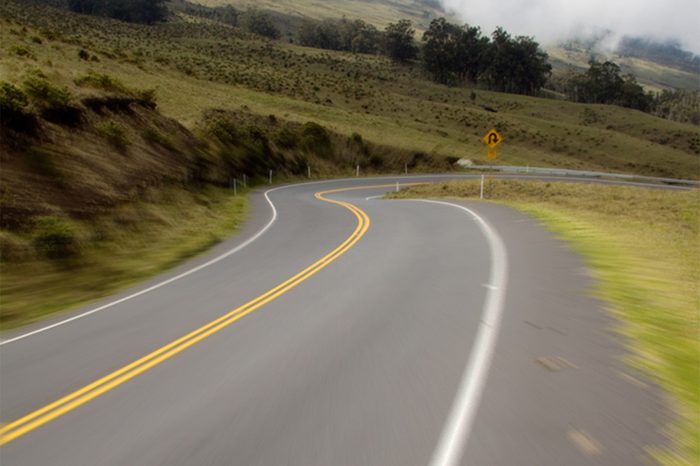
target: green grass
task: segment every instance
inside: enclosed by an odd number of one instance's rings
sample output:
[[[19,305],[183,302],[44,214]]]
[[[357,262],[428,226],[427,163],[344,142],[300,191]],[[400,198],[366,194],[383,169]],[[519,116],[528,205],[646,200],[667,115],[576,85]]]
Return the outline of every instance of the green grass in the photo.
[[[368,141],[445,156],[465,157],[485,163],[486,152],[479,138],[492,127],[497,127],[506,138],[499,148],[498,164],[522,164],[635,173],[647,175],[692,178],[700,178],[699,136],[697,127],[667,121],[636,111],[610,106],[577,104],[569,102],[489,92],[476,89],[476,100],[470,100],[471,89],[446,87],[430,82],[418,69],[394,64],[383,57],[317,50],[252,37],[234,28],[181,22],[149,27],[125,24],[100,18],[81,17],[54,10],[0,4],[0,37],[0,79],[20,84],[30,69],[39,68],[58,84],[78,93],[75,81],[91,73],[110,75],[129,88],[155,88],[159,109],[192,129],[200,120],[203,112],[210,108],[239,109],[301,123],[311,120],[344,134],[360,133]],[[17,46],[29,48],[33,58],[13,54],[10,49]],[[100,61],[85,61],[78,56],[83,49]],[[482,106],[494,107],[499,113],[488,112]],[[37,35],[43,39],[39,45],[31,39]]]
[[[678,418],[666,431],[673,444],[673,449],[652,452],[659,461],[668,465],[687,465],[700,463],[700,253],[700,191],[672,192],[638,188],[525,181],[500,181],[488,180],[484,196],[491,201],[506,204],[532,214],[565,239],[584,257],[597,279],[596,294],[608,303],[610,309],[623,323],[618,329],[631,349],[630,364],[641,369],[664,389]],[[390,197],[451,197],[477,199],[479,195],[479,182],[450,182],[441,184],[413,187]]]
[[[90,221],[74,222],[72,230],[78,232],[79,253],[66,257],[49,259],[32,247],[35,233],[0,231],[0,241],[4,257],[11,259],[1,263],[0,293],[2,306],[0,321],[3,330],[38,321],[47,315],[69,309],[109,295],[124,287],[153,276],[205,250],[235,232],[246,218],[248,211],[248,197],[242,193],[234,197],[231,191],[218,188],[207,188],[191,191],[172,187],[150,191],[142,201],[123,205],[109,213]]]

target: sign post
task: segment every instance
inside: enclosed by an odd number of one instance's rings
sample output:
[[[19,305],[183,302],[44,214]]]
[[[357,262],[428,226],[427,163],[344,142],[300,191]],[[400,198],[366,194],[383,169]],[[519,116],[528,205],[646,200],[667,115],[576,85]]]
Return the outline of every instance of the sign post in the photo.
[[[503,140],[503,138],[499,132],[494,128],[493,128],[485,134],[482,139],[483,143],[488,146],[487,157],[488,160],[493,160],[497,158],[496,148]]]

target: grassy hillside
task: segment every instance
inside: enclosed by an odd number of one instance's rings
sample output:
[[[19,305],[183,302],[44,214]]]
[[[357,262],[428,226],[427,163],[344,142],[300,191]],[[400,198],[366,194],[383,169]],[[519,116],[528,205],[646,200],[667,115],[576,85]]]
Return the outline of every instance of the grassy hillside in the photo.
[[[621,56],[616,53],[593,53],[585,48],[567,47],[549,47],[547,51],[555,73],[561,73],[572,69],[582,72],[588,69],[588,63],[592,55],[596,56],[598,60],[610,60],[620,65],[623,74],[631,73],[636,76],[639,82],[648,90],[659,92],[664,89],[700,89],[700,75],[671,66],[640,58],[628,56]]]
[[[418,31],[417,40],[433,18],[444,16],[457,23],[461,21],[442,9],[439,1],[421,0],[328,0],[321,2],[310,0],[266,0],[254,2],[247,0],[198,0],[197,3],[209,6],[232,5],[239,9],[258,8],[293,18],[309,18],[318,19],[347,17],[362,19],[382,29],[388,24],[399,19],[407,19],[412,21]],[[614,52],[595,52],[583,46],[578,47],[550,45],[546,48],[556,73],[562,73],[573,68],[581,72],[586,70],[591,55],[597,56],[599,60],[611,60],[620,65],[623,72],[634,74],[646,89],[656,92],[666,89],[700,89],[700,75],[670,64],[650,59],[624,55]],[[628,45],[634,41],[626,40]]]
[[[486,155],[479,138],[494,125],[504,133],[505,141],[499,148],[499,162],[627,172],[647,175],[700,178],[700,141],[697,128],[662,120],[642,113],[616,107],[589,105],[441,86],[426,80],[416,69],[394,64],[382,57],[323,51],[255,38],[229,27],[183,22],[149,26],[131,25],[101,18],[83,17],[52,9],[31,7],[5,0],[0,4],[2,48],[0,52],[0,79],[17,82],[31,69],[38,68],[71,88],[74,78],[92,71],[113,75],[128,85],[155,88],[161,111],[193,129],[208,108],[235,109],[292,122],[316,121],[343,135],[359,134],[367,141],[438,156],[467,157],[480,162]],[[89,55],[88,61],[78,57],[81,50]]]
[[[386,1],[364,0],[325,0],[321,2],[308,0],[198,0],[197,3],[209,6],[233,5],[237,8],[246,9],[253,7],[276,12],[291,16],[317,19],[338,18],[345,16],[349,18],[360,18],[380,28],[384,27],[389,23],[394,22],[398,19],[409,19],[421,30],[426,29],[431,19],[446,15],[438,0],[398,0]]]

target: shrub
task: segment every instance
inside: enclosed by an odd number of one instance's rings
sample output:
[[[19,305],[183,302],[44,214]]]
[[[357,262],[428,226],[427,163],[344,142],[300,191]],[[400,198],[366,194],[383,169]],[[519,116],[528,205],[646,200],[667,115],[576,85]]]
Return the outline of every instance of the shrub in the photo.
[[[42,72],[33,72],[25,80],[23,84],[24,90],[29,98],[40,110],[44,118],[55,123],[75,126],[80,123],[82,116],[82,111],[71,103],[72,96],[67,89],[57,87],[48,82]]]
[[[112,120],[100,123],[96,127],[98,133],[117,149],[122,150],[126,149],[128,142],[124,129],[120,124]]]
[[[88,87],[114,92],[128,93],[126,86],[117,79],[106,74],[102,74],[93,72],[89,72],[89,73],[74,80],[75,84],[82,87]]]
[[[70,258],[80,255],[81,244],[79,230],[76,224],[69,219],[61,217],[49,216],[36,218],[33,236],[33,244],[36,251],[43,256],[53,260]]]
[[[17,235],[6,231],[0,231],[0,262],[17,262],[28,259],[32,256],[32,249],[31,245],[28,241]]]
[[[303,126],[300,146],[304,149],[323,157],[327,158],[332,155],[332,144],[330,136],[324,127],[314,122],[308,122]]]
[[[25,110],[28,104],[28,100],[26,94],[21,90],[10,83],[4,82],[0,82],[0,126],[12,129],[16,131],[31,132],[36,128],[36,118]]]
[[[90,57],[89,53],[86,50],[82,49],[78,52],[78,55],[79,59],[87,61]]]
[[[283,127],[273,136],[273,140],[278,147],[284,149],[290,150],[296,148],[298,143],[298,135],[287,127]]]
[[[24,46],[14,46],[11,48],[11,52],[15,55],[20,57],[24,57],[34,59],[35,57],[33,53],[28,47]]]
[[[160,146],[169,150],[175,150],[175,147],[171,140],[158,131],[152,128],[145,128],[141,134],[144,140],[150,143],[160,145]]]
[[[156,89],[145,89],[143,90],[139,90],[135,91],[135,96],[141,100],[141,104],[149,108],[154,109],[156,108]]]
[[[220,141],[225,144],[237,144],[240,139],[239,131],[232,123],[219,118],[209,120],[207,127],[207,132],[216,137]]]

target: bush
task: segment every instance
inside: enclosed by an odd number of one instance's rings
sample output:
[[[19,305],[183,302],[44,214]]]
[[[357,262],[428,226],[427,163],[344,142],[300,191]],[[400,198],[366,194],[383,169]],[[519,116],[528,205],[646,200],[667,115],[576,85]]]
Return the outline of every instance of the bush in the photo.
[[[145,89],[143,90],[139,90],[135,92],[136,97],[140,99],[142,104],[143,105],[151,109],[156,109],[156,89]]]
[[[80,255],[81,245],[79,229],[75,223],[66,218],[50,216],[36,218],[33,236],[33,244],[36,252],[52,260],[65,259]]]
[[[82,87],[88,87],[113,92],[128,93],[128,90],[125,85],[118,80],[106,74],[102,74],[93,72],[89,72],[89,73],[74,80],[75,84]]]
[[[207,132],[219,139],[222,143],[234,145],[238,143],[240,139],[240,134],[237,128],[232,123],[220,118],[212,119],[207,123]]]
[[[0,231],[0,262],[19,262],[27,259],[32,256],[32,248],[29,242],[17,235],[4,231]]]
[[[82,110],[71,103],[72,97],[70,93],[67,89],[57,87],[48,82],[42,72],[34,72],[27,77],[23,83],[24,91],[29,98],[40,110],[44,118],[55,123],[75,126],[79,124],[82,118]]]
[[[16,131],[31,132],[36,128],[36,118],[32,114],[25,111],[28,104],[28,100],[26,94],[21,90],[12,84],[5,82],[0,82],[0,126],[12,129]]]
[[[298,143],[298,135],[287,127],[283,127],[273,136],[273,140],[276,145],[280,148],[290,150],[296,148]]]
[[[175,150],[175,147],[171,140],[158,131],[152,128],[145,128],[141,134],[144,140],[152,144],[156,144],[166,149],[171,150]]]
[[[33,53],[28,47],[24,46],[14,46],[11,48],[11,52],[15,55],[21,57],[29,58],[34,59],[35,57]]]
[[[124,129],[120,124],[112,120],[95,125],[98,133],[110,143],[114,147],[122,151],[126,149],[128,142]]]
[[[329,158],[332,154],[332,144],[330,136],[324,127],[314,122],[307,122],[302,129],[302,134],[300,144],[301,147],[309,152],[314,153],[325,158]]]

